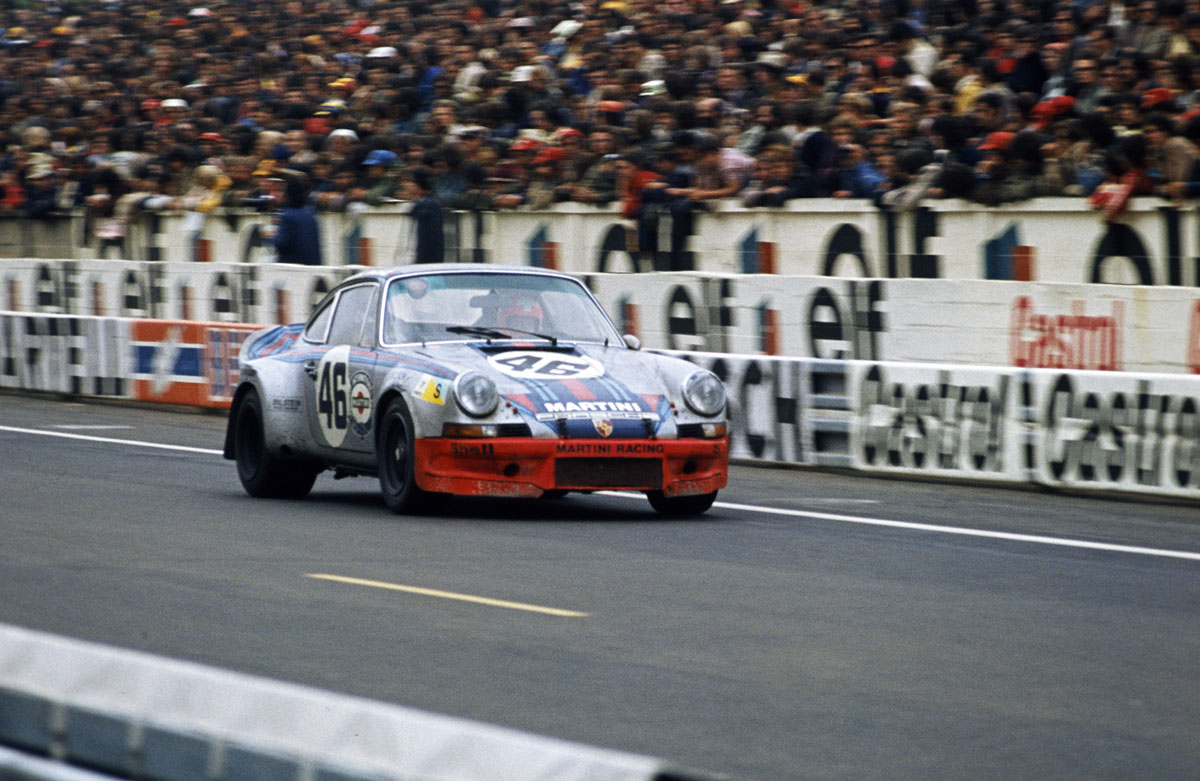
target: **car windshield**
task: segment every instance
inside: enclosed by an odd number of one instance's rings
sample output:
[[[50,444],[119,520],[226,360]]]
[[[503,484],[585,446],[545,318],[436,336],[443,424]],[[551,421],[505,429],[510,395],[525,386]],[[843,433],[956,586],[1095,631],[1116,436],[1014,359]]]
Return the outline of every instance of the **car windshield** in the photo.
[[[394,279],[388,287],[384,327],[384,342],[391,344],[420,341],[542,337],[551,340],[594,342],[620,342],[619,334],[582,285],[571,279],[537,274],[501,273],[430,273]]]

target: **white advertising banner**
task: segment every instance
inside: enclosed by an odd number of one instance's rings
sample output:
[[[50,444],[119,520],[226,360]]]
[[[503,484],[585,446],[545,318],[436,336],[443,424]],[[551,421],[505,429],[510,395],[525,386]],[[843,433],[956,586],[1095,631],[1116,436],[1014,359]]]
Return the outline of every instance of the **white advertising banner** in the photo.
[[[1200,373],[1200,289],[1179,287],[1079,284],[974,280],[852,279],[751,274],[587,274],[583,278],[622,330],[637,335],[648,348],[847,360],[874,360],[1155,373]],[[363,267],[308,267],[283,264],[173,263],[17,259],[0,261],[0,308],[31,313],[139,317],[233,323],[284,323],[304,321],[325,292]]]
[[[853,424],[850,445],[856,467],[869,471],[1033,483],[1060,488],[1112,490],[1200,498],[1200,378],[1103,372],[997,370],[906,364],[854,364],[851,373]]]
[[[848,379],[852,425],[849,439],[852,461],[857,469],[929,476],[950,476],[1021,483],[1029,477],[1022,460],[1020,384],[1024,372],[968,367],[858,362],[851,365]]]
[[[622,219],[616,205],[600,208],[582,204],[559,204],[546,211],[451,212],[445,214],[445,260],[553,267],[579,274],[679,270],[719,273],[775,273],[780,275],[1138,284],[1179,287],[1200,285],[1200,211],[1154,198],[1139,198],[1119,221],[1108,224],[1080,198],[1045,198],[993,208],[958,200],[930,201],[906,211],[881,210],[864,200],[798,199],[778,209],[746,209],[734,204],[713,204],[699,210],[672,255],[670,216],[660,218],[655,234],[664,237],[654,253],[638,250],[635,223]],[[100,238],[95,220],[82,213],[33,220],[0,216],[0,258],[111,259],[160,262],[268,263],[276,259],[271,243],[273,215],[249,210],[220,210],[207,215],[172,212],[147,214],[133,220],[119,238]],[[415,245],[413,223],[404,204],[319,215],[324,266],[399,265],[411,261]]]
[[[963,280],[882,280],[756,275],[675,274],[591,275],[585,279],[617,324],[652,348],[775,355],[840,360],[880,360],[1042,368],[1169,373],[1200,373],[1200,291],[1189,288]]]
[[[142,262],[107,260],[75,261],[27,259],[0,260],[0,308],[16,311],[59,314],[153,318],[235,323],[286,323],[306,320],[316,303],[339,282],[364,268],[358,267],[314,267],[280,264]]]
[[[1200,498],[1200,378],[1173,376],[1031,371],[1031,466],[1040,483],[1053,486],[1112,489]]]

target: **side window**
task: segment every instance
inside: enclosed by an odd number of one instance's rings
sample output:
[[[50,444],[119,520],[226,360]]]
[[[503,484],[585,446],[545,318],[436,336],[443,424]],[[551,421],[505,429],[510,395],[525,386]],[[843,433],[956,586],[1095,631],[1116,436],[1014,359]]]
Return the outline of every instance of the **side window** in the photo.
[[[333,309],[333,301],[331,298],[310,320],[303,334],[305,340],[314,343],[324,343],[326,334]]]
[[[329,331],[327,343],[331,345],[359,345],[367,322],[375,322],[372,312],[376,284],[369,284],[344,289],[339,296]]]
[[[379,302],[377,294],[378,286],[372,286],[372,294],[368,299],[362,328],[357,343],[360,346],[371,349],[377,346],[378,330]]]

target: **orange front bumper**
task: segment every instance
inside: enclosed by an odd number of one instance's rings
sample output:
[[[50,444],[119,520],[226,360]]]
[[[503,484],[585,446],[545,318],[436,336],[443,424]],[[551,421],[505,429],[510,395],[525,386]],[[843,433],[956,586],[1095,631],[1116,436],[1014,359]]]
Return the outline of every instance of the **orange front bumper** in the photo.
[[[464,495],[522,497],[536,497],[549,490],[661,490],[668,497],[710,493],[726,486],[728,466],[728,439],[636,440],[498,438],[465,439],[433,438],[418,439],[415,443],[416,485],[427,491]]]

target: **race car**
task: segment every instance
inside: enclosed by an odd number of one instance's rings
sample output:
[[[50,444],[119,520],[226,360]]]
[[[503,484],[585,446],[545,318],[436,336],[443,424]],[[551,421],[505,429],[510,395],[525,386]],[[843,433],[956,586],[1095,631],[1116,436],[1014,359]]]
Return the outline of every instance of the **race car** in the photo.
[[[541,269],[445,264],[371,271],[346,279],[322,300],[307,323],[267,328],[249,335],[239,352],[240,376],[229,415],[223,455],[235,461],[242,486],[252,497],[306,497],[320,472],[333,469],[336,477],[377,475],[385,504],[398,514],[429,510],[438,496],[558,497],[568,492],[643,491],[656,511],[676,517],[708,511],[728,477],[726,391],[718,376],[684,360],[641,350],[637,338],[621,334],[586,287],[571,275]]]

